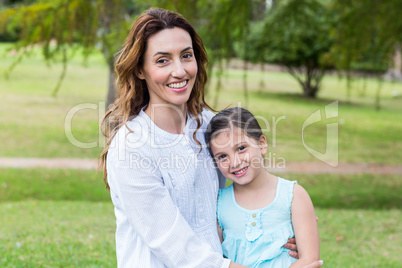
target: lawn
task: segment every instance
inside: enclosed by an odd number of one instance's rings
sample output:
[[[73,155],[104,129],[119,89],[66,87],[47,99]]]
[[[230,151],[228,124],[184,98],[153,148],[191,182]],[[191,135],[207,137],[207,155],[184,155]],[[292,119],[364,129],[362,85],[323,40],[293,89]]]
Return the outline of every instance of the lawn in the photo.
[[[0,169],[0,221],[2,225],[0,233],[0,267],[115,267],[116,263],[114,242],[115,220],[109,194],[105,189],[100,175],[95,175],[94,171],[30,169],[8,169]],[[309,191],[316,208],[316,214],[319,218],[321,257],[325,262],[325,267],[399,267],[402,260],[400,254],[394,254],[402,250],[402,213],[400,209],[402,181],[395,176],[354,175],[352,176],[323,174],[319,175],[293,174],[281,174],[284,178],[295,179]]]
[[[306,150],[305,145],[325,153],[327,124],[335,123],[339,125],[339,162],[400,164],[402,157],[402,83],[384,81],[381,85],[381,111],[374,110],[374,96],[379,84],[375,79],[355,79],[350,98],[347,98],[345,82],[334,76],[326,76],[318,99],[312,100],[301,97],[298,85],[287,73],[248,71],[248,103],[243,94],[242,70],[230,70],[224,75],[219,100],[214,108],[221,109],[229,105],[241,105],[259,116],[268,139],[270,152],[288,161],[319,161]],[[102,176],[93,170],[33,169],[0,168],[0,267],[116,267],[114,238],[115,220],[109,194],[102,181]],[[103,140],[99,135],[98,123],[104,113],[107,79],[107,68],[100,54],[95,54],[89,58],[86,68],[79,57],[74,58],[68,68],[68,72],[57,97],[50,97],[61,71],[60,64],[53,64],[49,69],[34,52],[11,72],[8,80],[0,75],[0,92],[2,99],[0,110],[0,138],[3,142],[0,148],[0,157],[37,157],[96,158],[100,152]],[[321,257],[325,262],[325,267],[401,267],[402,235],[402,181],[400,176],[364,174],[356,175],[322,174],[278,174],[287,179],[296,180],[307,189],[314,203],[319,221],[321,248]],[[13,55],[6,52],[7,44],[0,44],[0,73],[4,72],[14,59]],[[304,146],[301,138],[304,123],[315,111],[320,111],[324,119],[304,128]],[[325,106],[338,100],[338,117],[326,119]],[[209,103],[214,103],[216,78],[212,78],[207,97]],[[261,77],[264,81],[264,88],[259,88]],[[86,143],[90,148],[81,148],[80,143]],[[79,108],[75,114],[70,112],[75,108]]]
[[[380,175],[364,174],[356,175],[334,174],[276,174],[288,180],[297,180],[309,193],[316,207],[334,209],[399,209],[402,202],[402,181],[398,175]],[[102,202],[110,202],[110,197],[103,182],[102,175],[90,170],[40,169],[42,168],[26,169],[0,168],[0,202],[17,202],[27,200],[81,201]]]
[[[378,85],[376,79],[368,79],[365,96],[361,96],[363,82],[357,79],[352,90],[351,103],[347,103],[345,81],[333,76],[327,76],[323,82],[323,87],[316,101],[300,97],[300,90],[297,84],[287,73],[250,71],[248,75],[248,106],[244,101],[241,70],[229,70],[222,79],[223,86],[217,105],[213,107],[220,110],[230,104],[247,107],[255,114],[264,118],[266,123],[265,133],[267,134],[271,152],[289,161],[319,161],[306,150],[306,145],[320,152],[325,152],[327,123],[337,123],[339,127],[339,162],[391,163],[399,164],[402,157],[402,141],[399,136],[402,131],[402,83],[383,81],[381,95],[382,109],[378,111],[374,109],[374,95]],[[104,112],[104,100],[106,95],[107,69],[100,54],[95,54],[89,58],[86,68],[82,64],[82,60],[78,57],[72,60],[68,72],[57,97],[50,97],[61,70],[61,65],[53,64],[50,69],[43,63],[38,55],[34,54],[16,67],[7,80],[0,76],[0,93],[2,97],[2,107],[0,107],[0,139],[8,141],[0,147],[0,157],[56,157],[97,158],[104,140],[99,135],[98,123]],[[304,145],[301,139],[303,124],[309,116],[318,110],[324,111],[325,106],[338,100],[338,117],[331,119],[325,119],[310,125],[304,129]],[[14,57],[5,52],[7,45],[1,44],[0,49],[0,70],[5,71],[12,61]],[[207,98],[210,103],[214,103],[216,79],[212,78]],[[265,88],[261,89],[258,82],[264,78]],[[82,143],[92,148],[79,148]],[[75,113],[68,113],[74,108],[78,108]]]
[[[2,226],[0,234],[0,267],[19,267],[116,267],[116,263],[114,237],[115,225],[113,211],[113,207],[110,202],[70,201],[45,201],[27,200],[18,202],[0,202],[0,209]]]

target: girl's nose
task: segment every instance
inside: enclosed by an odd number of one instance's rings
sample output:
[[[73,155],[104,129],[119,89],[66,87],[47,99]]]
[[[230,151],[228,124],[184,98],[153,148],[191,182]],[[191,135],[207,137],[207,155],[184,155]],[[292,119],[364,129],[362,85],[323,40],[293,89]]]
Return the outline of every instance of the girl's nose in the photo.
[[[233,159],[231,165],[232,168],[236,168],[240,166],[241,162],[242,162],[239,155],[238,154],[234,154],[233,158],[231,159]]]

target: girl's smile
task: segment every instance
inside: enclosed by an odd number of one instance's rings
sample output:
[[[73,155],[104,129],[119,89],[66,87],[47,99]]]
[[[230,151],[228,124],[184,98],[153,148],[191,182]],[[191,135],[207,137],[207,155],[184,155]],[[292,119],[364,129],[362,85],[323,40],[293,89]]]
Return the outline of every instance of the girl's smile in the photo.
[[[223,130],[211,140],[211,148],[217,165],[225,177],[237,184],[244,185],[254,182],[260,178],[262,174],[265,174],[265,169],[263,163],[263,156],[266,152],[266,139],[264,135],[262,135],[259,141],[244,134],[244,131],[235,127],[231,129],[229,128]]]
[[[237,171],[232,172],[233,175],[237,177],[241,177],[245,175],[248,169],[248,167],[244,167],[246,168],[243,168]]]

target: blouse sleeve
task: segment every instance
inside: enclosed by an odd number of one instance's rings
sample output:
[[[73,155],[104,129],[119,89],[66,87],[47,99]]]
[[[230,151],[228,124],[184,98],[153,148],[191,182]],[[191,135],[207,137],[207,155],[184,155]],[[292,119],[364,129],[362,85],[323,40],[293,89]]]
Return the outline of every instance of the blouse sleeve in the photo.
[[[117,195],[121,207],[131,226],[160,261],[169,267],[228,267],[230,262],[220,254],[213,251],[211,247],[196,236],[189,225],[173,202],[165,185],[150,149],[145,146],[138,148],[130,148],[119,142],[117,150],[109,150],[108,159],[108,173],[110,189]]]

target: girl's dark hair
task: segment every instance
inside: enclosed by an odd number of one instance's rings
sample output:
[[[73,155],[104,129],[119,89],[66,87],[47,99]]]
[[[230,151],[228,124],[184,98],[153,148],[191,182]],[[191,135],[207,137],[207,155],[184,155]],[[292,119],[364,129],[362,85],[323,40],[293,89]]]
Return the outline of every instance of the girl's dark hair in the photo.
[[[213,155],[211,149],[210,143],[221,131],[227,129],[231,130],[235,127],[239,129],[243,130],[245,135],[258,141],[263,134],[260,126],[257,120],[252,113],[245,109],[240,107],[235,107],[233,108],[229,108],[221,111],[212,118],[209,124],[205,133],[205,141],[207,145],[209,151],[211,155]]]

